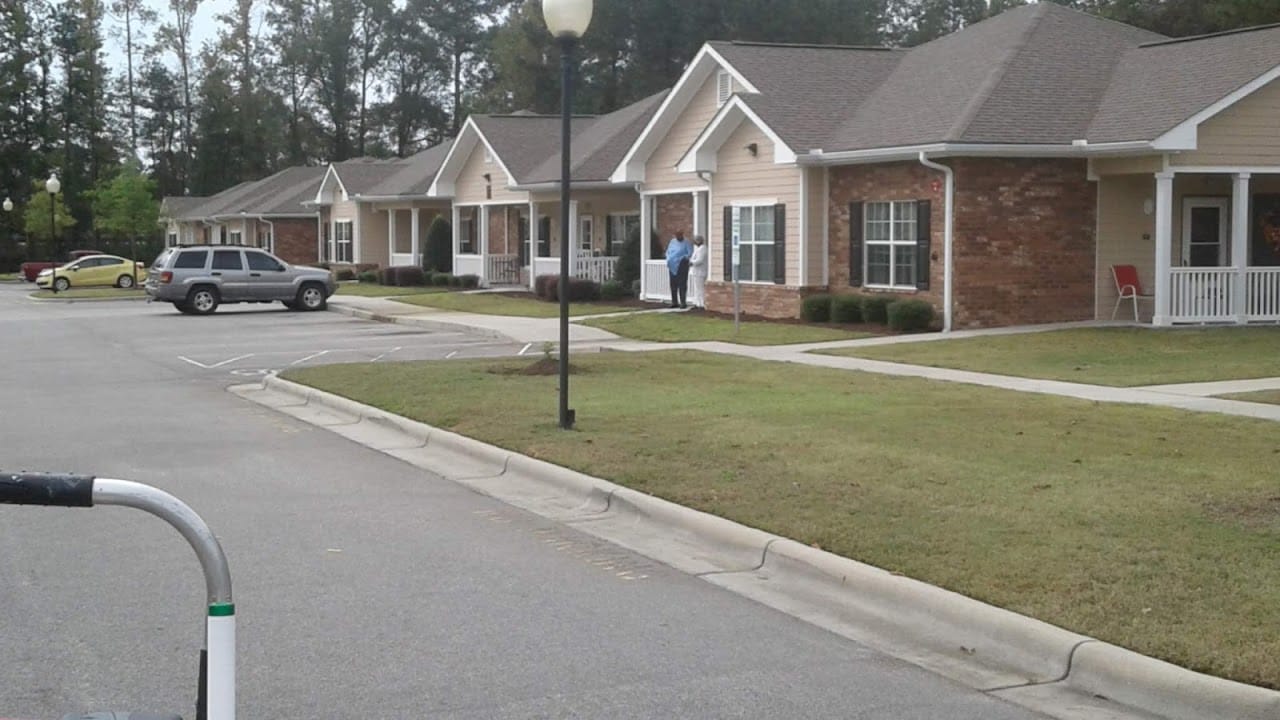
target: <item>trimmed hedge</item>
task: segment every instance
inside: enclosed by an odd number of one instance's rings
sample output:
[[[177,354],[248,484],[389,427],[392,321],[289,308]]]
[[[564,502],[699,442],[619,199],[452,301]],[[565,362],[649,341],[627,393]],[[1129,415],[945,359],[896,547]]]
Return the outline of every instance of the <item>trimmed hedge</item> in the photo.
[[[934,320],[935,312],[933,305],[926,301],[917,299],[902,299],[890,303],[887,308],[887,321],[890,329],[907,332],[929,330]]]
[[[361,283],[375,284],[378,283],[378,273],[374,271],[366,271],[359,273],[358,278]]]
[[[552,283],[558,283],[558,276],[554,275],[540,275],[535,278],[534,289],[535,296],[542,299],[552,299]]]
[[[440,272],[431,273],[430,280],[430,284],[437,287],[446,287],[450,285],[453,277],[450,273]]]
[[[816,323],[827,323],[831,318],[832,296],[824,294],[803,297],[801,308],[801,319],[807,322]]]
[[[480,279],[478,275],[470,274],[466,274],[458,277],[461,282],[461,287],[468,289],[475,289],[479,287]]]
[[[568,285],[568,299],[572,302],[581,302],[599,300],[601,296],[601,288],[599,284],[587,279],[577,278],[570,278]],[[535,278],[535,296],[550,302],[559,302],[559,275],[545,275]]]
[[[338,281],[347,281],[354,280],[356,277],[355,271],[350,268],[343,268],[335,271],[335,276]]]
[[[836,295],[831,298],[831,321],[837,323],[859,323],[863,322],[862,297],[855,295]]]
[[[617,280],[608,280],[600,286],[600,294],[602,299],[607,300],[617,300],[626,298],[628,295],[627,291],[623,283]]]
[[[888,320],[887,310],[888,306],[899,298],[886,295],[867,295],[861,297],[861,310],[864,321],[870,323],[886,324]]]
[[[413,266],[405,266],[399,268],[396,276],[398,284],[402,286],[422,286],[426,284],[425,273],[421,267]]]

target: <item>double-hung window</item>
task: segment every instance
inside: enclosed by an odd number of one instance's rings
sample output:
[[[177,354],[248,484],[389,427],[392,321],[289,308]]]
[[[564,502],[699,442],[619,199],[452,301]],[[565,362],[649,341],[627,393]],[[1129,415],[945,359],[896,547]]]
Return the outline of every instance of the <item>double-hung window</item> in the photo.
[[[891,202],[869,202],[862,204],[861,235],[862,248],[859,254],[855,249],[854,262],[861,264],[861,268],[851,267],[851,284],[862,284],[868,287],[900,290],[909,289],[927,289],[929,246],[929,201],[895,201]],[[860,273],[863,283],[855,282]]]
[[[353,262],[353,226],[352,221],[348,220],[334,222],[335,252],[334,261],[341,263],[349,263]]]
[[[781,264],[784,248],[780,245],[784,229],[780,224],[783,216],[778,205],[733,206],[729,215],[731,222],[731,235],[736,234],[739,239],[739,279],[744,282],[782,282]]]
[[[478,250],[477,235],[477,217],[479,213],[478,208],[461,208],[459,219],[459,254],[466,255],[476,254]]]
[[[638,235],[640,230],[640,215],[636,212],[626,214],[610,214],[607,218],[605,255],[610,256],[619,256],[621,249],[633,232]]]
[[[229,231],[229,236],[228,244],[235,245],[243,245],[243,235],[242,231]]]
[[[179,236],[177,232],[168,232],[166,238],[166,246],[171,247],[175,246],[179,244],[178,240]]]

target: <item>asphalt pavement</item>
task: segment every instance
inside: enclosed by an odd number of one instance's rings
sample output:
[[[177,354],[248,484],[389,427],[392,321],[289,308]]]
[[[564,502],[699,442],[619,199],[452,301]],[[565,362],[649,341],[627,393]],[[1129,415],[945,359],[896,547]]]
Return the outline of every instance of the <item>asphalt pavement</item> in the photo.
[[[0,468],[80,471],[156,484],[190,503],[219,534],[231,563],[240,626],[240,716],[244,718],[824,718],[996,720],[1039,717],[553,521],[527,514],[327,432],[246,402],[223,389],[263,370],[326,362],[510,356],[528,348],[488,338],[365,322],[332,313],[289,313],[275,308],[226,307],[210,318],[184,317],[170,307],[136,302],[33,303],[24,297],[30,286],[0,285]],[[203,617],[203,583],[195,557],[174,531],[151,517],[122,508],[58,509],[2,507],[0,519],[0,716],[46,718],[88,710],[191,711]]]

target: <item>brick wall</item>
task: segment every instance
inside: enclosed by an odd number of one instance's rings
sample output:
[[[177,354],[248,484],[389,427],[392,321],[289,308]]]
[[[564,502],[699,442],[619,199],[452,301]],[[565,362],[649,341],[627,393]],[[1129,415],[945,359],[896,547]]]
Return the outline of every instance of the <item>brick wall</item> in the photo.
[[[274,221],[275,239],[274,250],[276,255],[287,262],[297,264],[313,264],[319,261],[317,220],[312,219],[283,219]]]
[[[740,306],[742,314],[770,318],[799,318],[802,293],[797,288],[783,285],[752,284],[741,284]],[[708,281],[706,287],[707,310],[731,314],[733,310],[733,283]]]
[[[986,327],[1093,318],[1096,186],[1087,180],[1085,161],[1052,159],[992,159],[962,158],[949,161],[956,172],[954,255],[953,321],[955,327]],[[829,263],[832,292],[849,292],[849,206],[850,202],[931,200],[931,235],[930,290],[899,293],[927,300],[942,312],[944,233],[943,175],[912,162],[832,168],[830,174]]]
[[[691,240],[694,226],[693,209],[693,197],[691,193],[674,194],[657,196],[657,214],[653,226],[658,235],[658,246],[652,249],[651,258],[662,258],[667,242],[679,231],[684,231],[686,239]]]

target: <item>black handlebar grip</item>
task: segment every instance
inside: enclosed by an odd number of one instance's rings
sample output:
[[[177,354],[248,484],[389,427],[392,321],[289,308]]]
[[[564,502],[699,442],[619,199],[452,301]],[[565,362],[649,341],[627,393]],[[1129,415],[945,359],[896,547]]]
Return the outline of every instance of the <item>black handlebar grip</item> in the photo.
[[[13,473],[0,471],[0,504],[34,505],[72,507],[93,507],[93,496],[94,476],[86,475],[47,473]]]

